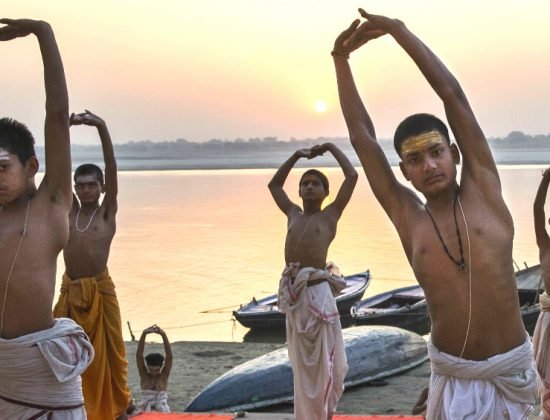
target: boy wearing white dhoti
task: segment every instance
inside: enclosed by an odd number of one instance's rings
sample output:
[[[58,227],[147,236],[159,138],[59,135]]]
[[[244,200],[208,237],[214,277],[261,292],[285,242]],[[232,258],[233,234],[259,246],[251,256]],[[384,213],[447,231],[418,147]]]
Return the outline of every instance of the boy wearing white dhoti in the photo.
[[[546,218],[544,208],[548,187],[550,183],[550,168],[544,171],[542,177],[533,206],[535,231],[537,243],[539,250],[539,258],[541,266],[542,275],[544,282],[545,291],[540,297],[541,311],[535,329],[533,339],[533,343],[537,368],[542,380],[541,395],[541,410],[545,420],[550,420],[550,297],[547,295],[550,290],[550,238],[546,230]]]
[[[22,336],[9,340],[0,338],[0,419],[29,419],[39,415],[49,419],[86,419],[80,376],[93,359],[93,348],[82,328],[68,318],[58,318],[52,328]]]
[[[329,247],[335,236],[337,223],[351,196],[357,180],[357,173],[345,155],[333,144],[327,143],[308,149],[298,150],[279,168],[268,185],[277,206],[288,216],[287,233],[285,245],[285,259],[287,266],[283,273],[279,286],[278,304],[281,311],[286,313],[286,328],[288,351],[294,374],[294,412],[297,420],[324,420],[331,419],[336,410],[337,403],[343,392],[343,383],[347,368],[339,317],[334,297],[345,285],[345,281],[336,273],[331,272],[335,267],[326,264]],[[283,188],[284,183],[291,169],[301,157],[311,159],[327,151],[333,155],[344,172],[345,179],[334,201],[322,209],[322,204],[329,193],[329,183],[325,175],[313,169],[304,172],[299,183],[299,195],[303,202],[303,209],[290,200]]]
[[[424,290],[432,323],[431,340],[439,350],[460,360],[483,361],[506,354],[523,345],[526,334],[520,313],[512,256],[514,230],[513,221],[503,198],[498,171],[485,136],[458,81],[438,57],[399,20],[373,14],[360,9],[364,22],[357,19],[336,38],[332,53],[336,73],[340,102],[352,145],[357,153],[372,191],[395,227],[416,278]],[[394,135],[394,147],[400,158],[399,166],[405,180],[424,196],[424,201],[410,188],[398,180],[378,142],[374,125],[358,93],[348,60],[350,53],[381,36],[390,36],[416,65],[442,103],[451,131],[442,120],[431,114],[421,113],[409,116],[398,125]],[[530,402],[524,399],[537,384],[536,375],[528,375],[522,389],[515,389],[507,399],[531,405],[535,402],[534,393]],[[430,407],[438,399],[429,397],[428,410],[432,419],[453,418],[444,405]],[[477,406],[476,393],[462,394],[464,406]],[[462,158],[460,185],[457,181],[457,166]],[[526,366],[533,362],[532,353],[525,352]],[[452,143],[450,134],[454,135],[457,144]],[[374,58],[369,66],[378,64]]]
[[[538,374],[532,356],[532,345],[528,336],[523,344],[505,353],[493,356],[485,360],[477,361],[463,359],[441,352],[429,341],[428,348],[432,372],[430,383],[426,418],[446,420],[474,419],[479,420],[506,419],[525,419],[531,411],[538,392]]]
[[[27,19],[0,19],[0,41],[10,41],[18,37],[35,36],[39,45],[44,69],[45,111],[44,139],[46,168],[38,189],[34,178],[40,166],[34,150],[34,138],[26,126],[10,118],[0,118],[0,264],[0,337],[2,341],[0,351],[0,419],[55,418],[83,419],[81,412],[82,394],[79,375],[84,370],[92,356],[84,333],[71,322],[55,320],[52,313],[57,257],[67,241],[69,228],[68,217],[72,202],[68,96],[62,61],[52,28],[46,22]],[[4,71],[9,72],[8,62],[3,62]],[[62,325],[70,326],[64,332]]]
[[[141,400],[137,407],[137,412],[171,412],[168,404],[168,390],[153,390],[141,389]]]
[[[296,418],[326,419],[334,413],[338,402],[344,390],[343,382],[348,370],[338,311],[334,297],[346,286],[346,282],[339,274],[336,267],[332,266],[326,270],[311,268],[299,268],[299,264],[291,263],[283,272],[279,287],[278,300],[278,307],[286,316],[286,333],[289,358],[294,372],[294,410]]]

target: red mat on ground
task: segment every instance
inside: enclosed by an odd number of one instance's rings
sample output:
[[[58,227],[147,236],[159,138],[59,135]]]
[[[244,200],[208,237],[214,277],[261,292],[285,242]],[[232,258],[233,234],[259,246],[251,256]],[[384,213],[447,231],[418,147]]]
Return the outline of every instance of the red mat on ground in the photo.
[[[202,414],[184,413],[143,413],[132,417],[138,420],[232,420],[236,417],[231,414],[222,414],[206,413]],[[337,415],[332,419],[337,420],[406,420],[423,419],[423,417],[415,416],[381,416],[373,415],[375,416],[361,415]]]

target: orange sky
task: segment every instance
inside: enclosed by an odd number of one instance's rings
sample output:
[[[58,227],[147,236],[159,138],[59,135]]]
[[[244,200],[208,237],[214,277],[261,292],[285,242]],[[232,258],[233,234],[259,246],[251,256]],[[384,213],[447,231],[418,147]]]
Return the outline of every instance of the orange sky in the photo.
[[[316,0],[245,0],[221,1],[163,0],[159,2],[128,0],[86,2],[78,0],[26,0],[1,6],[5,17],[33,17],[49,21],[54,28],[63,55],[73,112],[89,108],[107,120],[115,142],[135,140],[173,140],[180,138],[197,141],[273,136],[283,139],[324,136],[346,136],[346,129],[340,112],[330,51],[335,38],[356,16],[357,6],[370,7],[370,11],[400,18],[435,51],[454,72],[465,90],[487,136],[504,136],[514,129],[533,134],[550,134],[550,25],[546,23],[550,10],[550,1],[467,1],[457,2],[429,0],[358,1]],[[352,56],[351,62],[360,91],[367,104],[380,137],[391,137],[398,122],[410,113],[425,111],[442,115],[442,107],[418,71],[396,44],[386,37],[373,42]],[[30,38],[0,44],[0,88],[2,93],[0,115],[13,117],[27,123],[41,145],[44,101],[40,57],[36,41]],[[72,137],[75,143],[96,143],[98,138],[86,128],[74,128]],[[326,101],[327,109],[323,114],[315,111],[315,102]]]

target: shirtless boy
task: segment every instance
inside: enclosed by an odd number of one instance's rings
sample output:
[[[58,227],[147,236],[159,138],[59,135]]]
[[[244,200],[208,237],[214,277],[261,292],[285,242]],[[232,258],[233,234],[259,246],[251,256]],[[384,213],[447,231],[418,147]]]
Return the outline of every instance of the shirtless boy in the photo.
[[[358,19],[336,39],[333,54],[341,105],[352,143],[359,157],[372,190],[394,225],[415,275],[425,292],[432,322],[431,340],[428,346],[432,369],[426,418],[433,419],[468,418],[485,419],[507,418],[518,419],[528,414],[537,395],[537,375],[533,365],[532,348],[520,316],[512,258],[513,222],[502,196],[500,179],[486,139],[459,83],[433,52],[398,20],[359,11],[366,20],[360,27]],[[407,118],[397,128],[394,139],[395,148],[401,158],[400,167],[404,176],[425,198],[425,204],[412,190],[398,182],[376,138],[374,127],[356,89],[348,61],[351,52],[371,40],[386,34],[391,35],[416,64],[443,103],[447,119],[458,145],[451,144],[447,128],[443,122],[431,115],[417,114]],[[457,165],[460,160],[459,147],[463,158],[461,182],[457,183]]]
[[[7,41],[32,34],[37,38],[42,56],[46,97],[46,115],[44,132],[46,165],[45,176],[37,189],[35,179],[39,164],[35,154],[33,136],[23,124],[8,118],[0,119],[0,265],[2,272],[0,279],[0,419],[38,418],[42,416],[80,419],[85,416],[80,375],[93,359],[93,349],[82,329],[72,321],[54,319],[51,311],[54,295],[57,257],[68,238],[68,216],[71,204],[71,166],[68,103],[68,96],[62,61],[52,29],[46,22],[23,19],[18,20],[0,19],[0,41]]]
[[[539,257],[544,283],[545,291],[540,297],[541,310],[533,336],[533,342],[536,364],[543,383],[541,395],[541,401],[542,413],[545,420],[550,419],[550,305],[550,298],[548,294],[550,290],[550,238],[546,230],[546,219],[544,207],[550,182],[550,168],[544,171],[542,177],[533,206],[535,234],[539,251]]]
[[[158,325],[153,325],[143,331],[139,341],[136,353],[136,359],[140,381],[142,400],[138,406],[138,411],[142,411],[149,412],[153,411],[160,412],[170,412],[168,404],[168,381],[172,365],[173,356],[170,343],[165,332]],[[162,338],[166,357],[159,353],[151,353],[144,357],[145,338],[149,334],[159,334]]]
[[[294,412],[297,420],[324,420],[332,418],[343,391],[343,382],[348,368],[344,349],[339,316],[334,297],[346,286],[335,265],[327,264],[328,249],[336,233],[337,222],[350,199],[357,180],[357,173],[345,155],[333,144],[327,143],[308,149],[298,150],[279,168],[268,185],[278,207],[286,214],[288,227],[285,245],[285,258],[286,266],[279,285],[278,304],[281,311],[286,314],[286,333],[289,357],[293,368],[294,384]],[[284,183],[291,169],[300,158],[311,159],[328,151],[333,155],[344,172],[345,179],[334,201],[322,209],[322,203],[329,194],[328,180],[320,171],[309,170],[304,173],[299,184],[299,195],[303,202],[303,209],[290,200],[283,188]]]
[[[64,275],[59,299],[54,309],[54,316],[71,318],[81,325],[89,336],[95,351],[95,359],[86,372],[82,375],[86,410],[89,419],[102,419],[124,417],[130,400],[130,392],[127,385],[127,364],[121,326],[120,312],[113,282],[108,272],[107,265],[111,244],[116,228],[117,196],[118,189],[117,178],[117,167],[110,135],[104,120],[89,111],[79,114],[71,114],[70,125],[85,125],[97,128],[102,145],[105,164],[105,182],[101,169],[94,164],[84,164],[77,168],[74,176],[76,196],[74,196],[69,218],[69,239],[63,251],[66,270]],[[100,206],[99,201],[102,193],[106,193]]]

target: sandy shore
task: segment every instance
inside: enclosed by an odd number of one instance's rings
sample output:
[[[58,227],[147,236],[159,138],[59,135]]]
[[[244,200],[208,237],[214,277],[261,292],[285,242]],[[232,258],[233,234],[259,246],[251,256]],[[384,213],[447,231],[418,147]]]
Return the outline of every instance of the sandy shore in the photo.
[[[174,362],[169,384],[170,397],[169,402],[172,411],[183,411],[186,405],[209,383],[232,368],[246,361],[285,346],[283,344],[269,343],[191,342],[177,342],[172,344]],[[390,415],[409,414],[422,389],[428,385],[430,372],[429,362],[425,363],[404,373],[387,378],[384,385],[363,385],[346,390],[338,407],[338,412],[344,414],[371,414]],[[134,399],[139,400],[139,381],[135,360],[136,342],[128,342],[126,346],[129,363],[128,380]],[[267,407],[265,411],[272,413],[292,413],[292,404]],[[145,353],[156,351],[163,352],[162,344],[147,344]]]
[[[173,370],[170,377],[169,390],[170,394],[169,405],[173,411],[183,411],[185,407],[205,386],[230,369],[246,361],[280,348],[285,345],[272,343],[193,342],[177,342],[172,345],[174,356]],[[388,378],[385,386],[359,386],[346,391],[340,402],[338,412],[348,414],[409,414],[423,387],[427,386],[429,377],[429,363],[425,363],[420,366],[405,373]],[[139,381],[135,361],[136,342],[126,343],[129,363],[128,381],[134,398],[139,400]],[[268,407],[266,411],[274,413],[292,413],[292,404]],[[145,352],[163,351],[162,344],[147,344]]]

